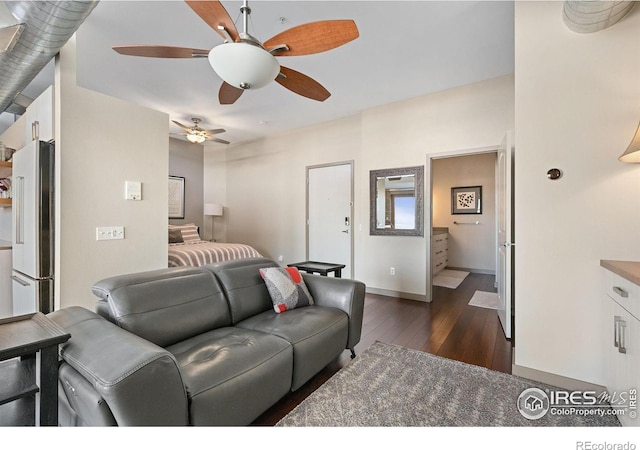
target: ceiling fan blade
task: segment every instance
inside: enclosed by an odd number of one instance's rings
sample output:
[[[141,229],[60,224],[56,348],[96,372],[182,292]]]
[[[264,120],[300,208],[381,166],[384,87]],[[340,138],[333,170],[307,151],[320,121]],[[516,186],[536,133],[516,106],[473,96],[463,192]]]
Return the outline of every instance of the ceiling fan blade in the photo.
[[[280,73],[285,76],[278,76],[275,81],[293,92],[308,98],[319,101],[325,101],[331,94],[322,85],[308,76],[287,67],[281,66]]]
[[[208,134],[217,134],[222,133],[226,131],[225,129],[213,129],[211,130],[203,130]]]
[[[204,57],[208,56],[209,50],[178,47],[164,46],[132,45],[128,46],[116,46],[112,47],[116,52],[123,55],[148,57],[167,58],[183,58]]]
[[[235,87],[225,82],[223,82],[220,88],[218,96],[220,104],[232,104],[243,94],[244,90]]]
[[[294,56],[305,55],[323,52],[338,47],[351,41],[357,38],[359,34],[356,24],[353,20],[329,20],[309,23],[294,27],[276,35],[264,43],[264,48],[269,49],[284,44],[289,47],[289,50],[278,51],[274,53],[277,56]]]
[[[209,136],[208,135],[205,139],[208,141],[218,142],[219,143],[226,144],[230,144],[230,142],[217,138]]]
[[[185,1],[198,16],[219,34],[225,41],[227,38],[226,34],[217,27],[222,26],[233,40],[234,41],[239,41],[239,34],[233,21],[224,7],[219,1]]]
[[[181,128],[188,132],[191,130],[191,127],[184,125],[177,121],[173,120],[171,121]]]

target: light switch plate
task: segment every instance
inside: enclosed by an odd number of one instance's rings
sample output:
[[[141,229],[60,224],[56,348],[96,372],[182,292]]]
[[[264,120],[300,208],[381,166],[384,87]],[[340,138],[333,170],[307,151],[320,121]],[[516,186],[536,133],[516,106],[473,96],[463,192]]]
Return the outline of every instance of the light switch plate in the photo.
[[[124,239],[124,227],[120,226],[114,227],[96,227],[96,240],[115,240]]]
[[[137,181],[125,181],[125,198],[128,200],[141,200],[142,198],[141,191],[141,187],[142,183]]]

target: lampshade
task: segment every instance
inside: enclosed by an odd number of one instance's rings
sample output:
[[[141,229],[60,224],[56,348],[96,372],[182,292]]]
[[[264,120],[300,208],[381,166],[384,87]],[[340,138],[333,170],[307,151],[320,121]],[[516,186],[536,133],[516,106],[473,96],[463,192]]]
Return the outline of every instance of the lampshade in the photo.
[[[262,48],[246,42],[230,42],[214,47],[210,52],[208,57],[210,64],[216,73],[228,84],[241,89],[257,89],[265,86],[275,79],[280,70],[280,65],[274,56]]]
[[[626,150],[619,158],[620,161],[628,163],[640,163],[640,122],[634,136]]]
[[[204,215],[209,216],[222,216],[223,214],[223,206],[219,204],[206,203],[205,205],[204,203]]]

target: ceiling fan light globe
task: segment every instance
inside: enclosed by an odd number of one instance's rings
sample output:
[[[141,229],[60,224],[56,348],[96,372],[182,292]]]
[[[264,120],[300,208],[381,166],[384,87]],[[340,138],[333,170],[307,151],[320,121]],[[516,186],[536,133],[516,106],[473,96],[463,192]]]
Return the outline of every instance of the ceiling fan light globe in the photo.
[[[205,138],[203,135],[198,133],[199,134],[187,134],[186,137],[187,140],[192,143],[197,144],[204,142]]]
[[[227,83],[240,89],[258,89],[264,87],[275,79],[280,71],[280,65],[274,56],[262,48],[252,44],[242,42],[217,45],[210,52],[208,57],[210,64],[216,73]]]

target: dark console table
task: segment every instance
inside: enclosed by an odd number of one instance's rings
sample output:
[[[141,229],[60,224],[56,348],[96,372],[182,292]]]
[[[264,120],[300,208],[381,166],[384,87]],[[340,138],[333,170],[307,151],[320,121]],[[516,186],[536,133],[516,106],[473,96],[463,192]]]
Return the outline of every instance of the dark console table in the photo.
[[[326,276],[333,271],[336,278],[341,278],[341,270],[347,266],[342,264],[326,263],[324,262],[308,261],[298,263],[288,264],[289,267],[295,267],[299,270],[304,271],[310,273],[317,273],[323,276]]]
[[[67,341],[71,335],[41,313],[37,313],[18,316],[0,320],[0,426],[22,426],[26,425],[47,426],[58,426],[58,345]]]

